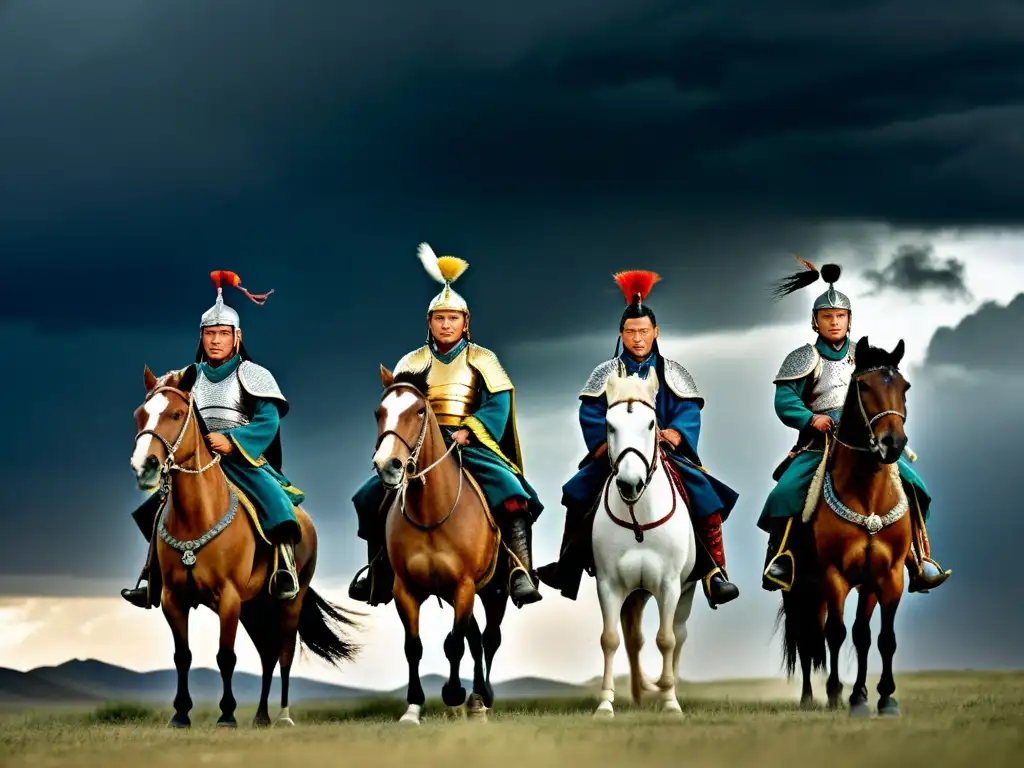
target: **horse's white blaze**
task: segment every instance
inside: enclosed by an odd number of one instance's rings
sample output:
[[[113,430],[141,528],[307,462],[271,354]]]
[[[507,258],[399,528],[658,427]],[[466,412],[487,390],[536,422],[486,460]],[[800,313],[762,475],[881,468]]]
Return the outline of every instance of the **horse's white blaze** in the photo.
[[[633,531],[614,522],[605,511],[601,501],[593,525],[592,541],[598,594],[603,618],[602,646],[605,658],[601,703],[596,714],[613,715],[613,659],[619,644],[619,618],[626,632],[627,653],[631,656],[631,674],[640,690],[651,687],[633,661],[641,627],[643,605],[636,612],[621,613],[626,599],[636,591],[649,593],[657,600],[659,617],[658,646],[662,653],[662,669],[656,684],[662,695],[662,705],[665,711],[679,712],[675,688],[681,647],[686,638],[695,585],[685,583],[696,561],[696,544],[688,510],[682,497],[675,495],[675,514],[661,525],[643,532],[643,542],[636,542]],[[655,449],[657,423],[651,431],[652,409],[641,403],[634,403],[631,412],[625,403],[614,405],[617,399],[633,398],[653,404],[658,381],[652,370],[647,381],[634,376],[610,379],[607,394],[611,406],[607,413],[609,459],[615,467],[616,458],[629,446],[650,460]],[[673,506],[673,490],[660,458],[648,485],[632,510],[640,525],[663,519]],[[632,451],[618,464],[618,476],[634,484],[647,476],[644,462]],[[608,489],[608,509],[619,521],[630,522],[630,508],[621,500],[613,477]]]
[[[169,405],[169,399],[163,394],[157,394],[142,406],[147,416],[147,420],[143,430],[150,430],[155,429],[160,417]],[[137,442],[131,458],[131,465],[137,475],[143,471],[145,461],[149,454],[152,441],[152,435],[147,434],[140,437]]]
[[[417,395],[407,391],[397,391],[390,393],[385,397],[380,406],[385,412],[385,420],[383,431],[394,430],[398,424],[402,414],[414,406],[418,399]],[[394,454],[396,438],[392,435],[386,435],[373,457],[374,464],[378,466]]]

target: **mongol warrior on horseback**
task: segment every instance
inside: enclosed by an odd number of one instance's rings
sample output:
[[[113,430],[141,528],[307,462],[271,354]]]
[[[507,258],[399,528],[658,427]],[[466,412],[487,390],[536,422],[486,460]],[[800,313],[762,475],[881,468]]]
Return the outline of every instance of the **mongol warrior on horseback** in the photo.
[[[535,586],[531,553],[532,526],[544,508],[525,477],[517,430],[514,386],[494,353],[470,341],[468,302],[450,286],[469,266],[464,260],[449,256],[437,257],[427,243],[421,243],[418,250],[419,259],[430,276],[445,287],[429,303],[426,313],[428,332],[426,343],[399,359],[392,375],[415,373],[426,374],[427,397],[448,446],[458,441],[463,464],[480,486],[502,531],[504,542],[521,565],[512,570],[508,594],[517,608],[543,598]],[[349,597],[373,605],[389,603],[392,598],[393,573],[384,544],[386,514],[395,499],[395,492],[387,491],[375,471],[352,497],[359,523],[358,535],[367,541],[369,564],[357,574],[350,587]]]
[[[628,303],[620,318],[616,356],[595,367],[580,394],[579,418],[588,453],[576,475],[563,486],[563,505],[567,508],[560,559],[537,570],[543,582],[575,601],[583,571],[593,575],[591,536],[594,510],[611,469],[605,446],[607,400],[605,390],[610,375],[637,375],[645,379],[653,368],[661,384],[656,395],[657,422],[661,427],[661,439],[686,499],[699,543],[697,563],[691,575],[700,579],[711,608],[737,598],[740,590],[726,578],[722,526],[739,497],[735,491],[708,473],[702,466],[697,451],[704,401],[688,371],[680,364],[661,355],[658,344],[659,329],[654,312],[646,302],[647,295],[660,276],[648,271],[619,272],[614,276]]]
[[[244,345],[238,312],[224,303],[222,283],[226,282],[241,291],[255,303],[262,305],[270,294],[251,294],[244,288],[235,272],[215,271],[210,274],[217,289],[217,300],[200,318],[200,339],[193,364],[182,370],[180,389],[191,392],[200,417],[209,431],[208,441],[228,478],[254,503],[265,535],[279,548],[279,569],[272,576],[271,595],[289,601],[299,592],[299,579],[296,571],[294,549],[302,534],[293,508],[306,498],[281,472],[280,420],[288,413],[289,405],[270,371],[252,361]],[[121,590],[121,595],[134,606],[146,608],[160,605],[159,566],[154,562],[155,526],[157,517],[167,498],[167,487],[157,491],[132,514],[151,547],[136,588]]]
[[[774,405],[779,420],[799,433],[797,442],[773,476],[777,483],[767,498],[757,526],[770,534],[762,583],[764,590],[789,590],[794,583],[796,568],[795,556],[788,544],[794,519],[804,510],[808,495],[822,459],[826,434],[836,435],[840,417],[855,367],[855,345],[851,343],[852,304],[848,296],[833,287],[841,274],[841,266],[825,264],[820,271],[809,262],[798,258],[804,269],[781,281],[776,291],[778,298],[813,284],[821,277],[830,287],[815,299],[811,309],[811,327],[819,335],[814,344],[806,344],[789,353],[776,374]],[[930,547],[925,525],[930,513],[931,497],[922,480],[909,464],[917,457],[906,451],[898,460],[899,473],[911,504],[916,557],[907,558],[910,592],[925,592],[942,584],[950,576],[930,556]]]

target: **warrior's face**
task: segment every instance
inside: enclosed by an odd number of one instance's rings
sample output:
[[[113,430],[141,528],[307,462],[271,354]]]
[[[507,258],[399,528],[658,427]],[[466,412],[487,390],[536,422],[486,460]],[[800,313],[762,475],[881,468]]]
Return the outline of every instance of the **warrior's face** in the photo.
[[[236,352],[241,339],[241,330],[226,325],[206,327],[202,329],[202,343],[206,359],[212,365],[216,366],[230,359]]]
[[[659,328],[655,326],[650,317],[645,316],[640,318],[632,318],[625,321],[621,335],[623,345],[626,350],[635,360],[640,361],[646,358],[651,352],[653,345],[659,334]]]
[[[816,321],[818,333],[829,343],[835,345],[841,343],[847,336],[849,329],[849,311],[844,309],[821,309],[816,312]]]
[[[429,321],[429,326],[432,337],[439,347],[452,347],[464,336],[466,325],[466,315],[460,311],[446,310],[432,312]]]

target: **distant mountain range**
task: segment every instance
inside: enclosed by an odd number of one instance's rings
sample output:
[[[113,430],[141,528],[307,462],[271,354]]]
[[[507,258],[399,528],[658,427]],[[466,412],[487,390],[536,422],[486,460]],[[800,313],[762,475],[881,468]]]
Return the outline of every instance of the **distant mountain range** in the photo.
[[[42,667],[23,672],[0,667],[0,703],[81,703],[111,701],[134,701],[148,703],[166,703],[172,700],[176,689],[176,672],[172,669],[147,672],[137,672],[95,660],[73,660],[54,667]],[[392,691],[381,691],[331,684],[300,677],[292,677],[290,683],[290,701],[334,701],[377,698],[405,698],[405,686]],[[540,678],[525,677],[493,684],[496,696],[504,699],[575,696],[590,692],[586,685],[577,685]],[[190,673],[189,682],[191,696],[197,702],[216,702],[222,695],[222,685],[219,670],[195,667]],[[258,701],[262,679],[256,674],[236,672],[233,676],[233,691],[239,701]],[[429,697],[438,696],[446,678],[436,674],[424,675],[421,684]],[[271,690],[271,701],[279,700],[280,680],[275,677]],[[469,691],[472,683],[467,680],[462,682]]]

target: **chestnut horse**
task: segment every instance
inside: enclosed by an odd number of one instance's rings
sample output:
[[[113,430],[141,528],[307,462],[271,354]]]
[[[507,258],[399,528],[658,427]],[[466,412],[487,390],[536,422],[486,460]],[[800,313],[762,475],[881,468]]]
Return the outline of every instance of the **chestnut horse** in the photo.
[[[502,537],[482,494],[461,464],[458,443],[454,442],[448,448],[427,397],[425,374],[400,373],[395,377],[383,364],[380,369],[383,392],[376,413],[378,433],[372,465],[392,500],[386,511],[385,531],[387,555],[395,575],[393,593],[405,633],[405,650],[409,671],[407,710],[399,721],[418,725],[425,698],[418,671],[423,649],[419,631],[420,606],[433,595],[454,608],[454,624],[443,645],[450,664],[450,677],[442,689],[442,700],[453,709],[466,703],[466,692],[461,683],[460,667],[467,640],[474,663],[473,693],[466,707],[474,718],[486,719],[486,709],[494,703],[490,676],[493,659],[501,640],[500,625],[507,609],[507,565],[499,555]],[[472,611],[478,594],[485,609],[486,627],[482,633]]]
[[[140,490],[159,490],[166,498],[153,536],[162,580],[161,605],[174,639],[174,662],[177,673],[177,692],[170,727],[189,728],[192,703],[187,682],[192,658],[188,636],[189,610],[204,604],[220,616],[220,640],[217,662],[224,683],[218,726],[235,727],[235,703],[231,683],[236,660],[234,648],[239,621],[246,630],[260,655],[263,670],[261,696],[253,725],[269,726],[268,699],[274,668],[281,663],[281,711],[275,724],[293,726],[288,704],[289,676],[297,638],[318,656],[334,664],[353,658],[357,650],[340,633],[340,625],[355,626],[351,617],[325,600],[309,586],[316,565],[317,541],[315,528],[305,511],[296,509],[302,539],[295,547],[295,559],[301,587],[295,599],[279,601],[268,593],[267,580],[275,550],[256,532],[245,511],[248,500],[241,497],[220,466],[220,455],[213,456],[205,439],[207,431],[191,394],[178,388],[182,372],[171,372],[158,380],[147,366],[144,373],[146,397],[135,413],[138,430],[132,463]],[[139,440],[149,438],[148,448]]]
[[[810,671],[826,668],[825,641],[829,646],[831,668],[826,687],[829,708],[838,709],[843,686],[839,678],[839,653],[847,634],[843,618],[844,604],[852,588],[859,590],[853,639],[857,654],[857,677],[849,701],[851,715],[870,716],[866,683],[868,653],[871,645],[870,619],[877,604],[881,609],[881,626],[878,643],[883,669],[878,685],[878,715],[899,717],[892,666],[896,645],[894,622],[903,591],[905,561],[911,548],[912,531],[907,498],[895,464],[905,449],[906,392],[911,387],[897,367],[905,352],[902,339],[891,353],[869,345],[866,335],[856,345],[854,370],[837,431],[826,444],[824,464],[811,488],[823,490],[814,507],[812,525],[793,525],[791,541],[797,564],[797,578],[790,592],[784,593],[778,619],[785,619],[784,655],[788,676],[793,675],[798,654],[803,674],[802,706],[813,706]]]

